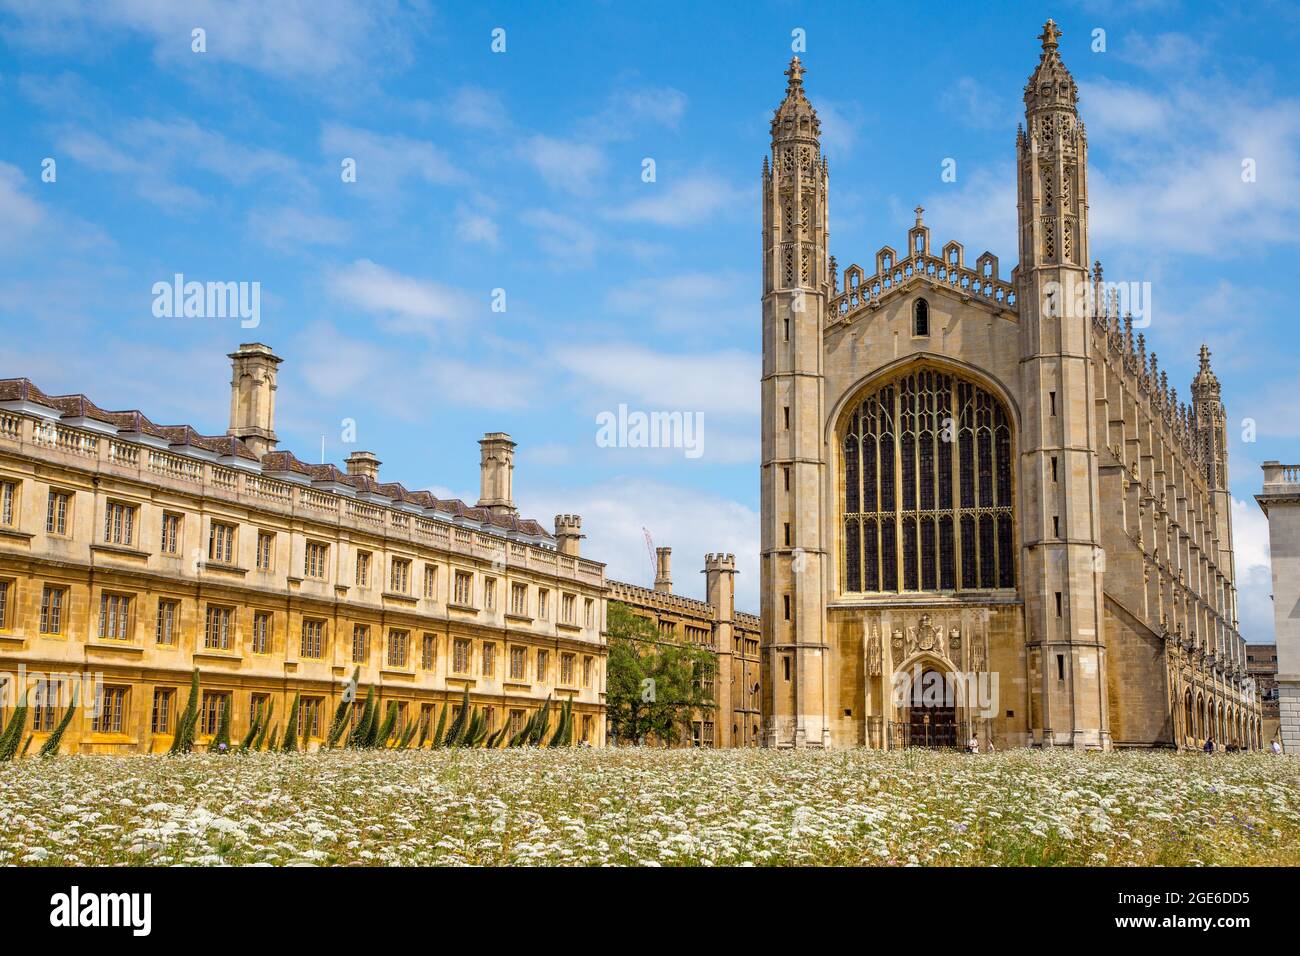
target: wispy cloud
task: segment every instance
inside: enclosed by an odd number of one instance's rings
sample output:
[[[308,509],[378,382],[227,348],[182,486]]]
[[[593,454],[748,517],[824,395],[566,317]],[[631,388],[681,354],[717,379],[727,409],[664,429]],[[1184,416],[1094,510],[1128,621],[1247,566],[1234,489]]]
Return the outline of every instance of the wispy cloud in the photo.
[[[682,177],[674,177],[660,168],[657,172],[657,182],[641,184],[642,196],[612,208],[608,214],[611,219],[669,227],[683,227],[709,221],[719,214],[737,211],[748,193],[737,189],[720,177],[704,173],[689,174]]]
[[[332,122],[322,128],[321,147],[337,171],[345,158],[356,161],[356,182],[347,184],[367,198],[397,199],[414,183],[438,185],[462,185],[469,177],[456,166],[445,150],[433,143],[399,134],[384,134]]]
[[[229,64],[284,78],[319,80],[367,70],[392,68],[411,62],[413,41],[427,33],[430,21],[426,6],[391,0],[280,0],[274,4],[256,0],[191,0],[183,4],[165,0],[104,0],[92,4],[75,0],[4,0],[0,4],[11,16],[2,33],[11,42],[48,51],[90,50],[102,44],[105,36],[123,35],[143,38],[151,47],[155,61],[166,66],[197,69],[207,63]],[[191,31],[197,27],[207,32],[207,50],[201,54],[191,50]]]
[[[387,330],[399,333],[412,333],[436,339],[447,327],[464,322],[487,307],[477,305],[469,293],[432,280],[407,276],[362,258],[327,277],[327,288],[335,297],[377,318]]]

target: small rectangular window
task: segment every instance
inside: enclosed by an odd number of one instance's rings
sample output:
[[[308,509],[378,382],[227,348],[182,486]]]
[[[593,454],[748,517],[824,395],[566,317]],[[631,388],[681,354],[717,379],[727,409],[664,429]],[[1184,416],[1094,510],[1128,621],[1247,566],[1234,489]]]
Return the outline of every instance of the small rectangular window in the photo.
[[[790,596],[788,595],[783,595],[784,613],[784,620],[790,620],[791,614],[791,605]]]
[[[406,667],[409,654],[409,632],[405,630],[390,630],[389,635],[387,662],[389,667]]]
[[[1058,461],[1056,456],[1051,456],[1051,477],[1053,482],[1058,482]]]
[[[71,493],[51,489],[49,493],[46,530],[48,534],[67,535],[67,523],[71,502]]]
[[[783,469],[784,490],[788,492],[790,489],[790,468],[786,465]]]
[[[271,571],[273,567],[274,544],[275,538],[274,534],[269,532],[259,532],[257,538],[256,568],[261,571]]]
[[[233,562],[235,530],[233,525],[213,521],[210,528],[209,551],[208,557],[210,561],[223,564],[229,564]]]
[[[358,551],[356,557],[356,568],[355,583],[357,587],[365,588],[369,588],[371,553],[366,551]]]
[[[784,526],[784,542],[785,546],[789,547],[791,543],[791,536],[790,523],[785,521]]]
[[[17,519],[17,483],[12,481],[0,481],[0,525],[8,527],[14,527]]]
[[[252,644],[252,653],[259,654],[270,654],[271,622],[271,614],[267,612],[255,612],[253,621]]]
[[[782,656],[783,670],[783,676],[785,681],[789,681],[791,678],[791,660],[789,656]]]
[[[1060,519],[1058,515],[1053,515],[1053,529],[1055,537],[1060,537]]]
[[[1062,616],[1062,592],[1055,592],[1056,615],[1058,618]]]
[[[1049,391],[1050,414],[1053,416],[1057,415],[1056,408],[1056,391]]]
[[[159,600],[156,630],[156,643],[162,645],[174,645],[176,641],[179,605],[175,600]]]
[[[128,547],[133,544],[136,507],[117,502],[110,502],[106,505],[105,516],[105,543]]]
[[[1063,654],[1057,654],[1058,681],[1065,681],[1065,659]]]
[[[790,427],[790,410],[789,406],[784,406],[783,408],[784,428],[788,430]]]

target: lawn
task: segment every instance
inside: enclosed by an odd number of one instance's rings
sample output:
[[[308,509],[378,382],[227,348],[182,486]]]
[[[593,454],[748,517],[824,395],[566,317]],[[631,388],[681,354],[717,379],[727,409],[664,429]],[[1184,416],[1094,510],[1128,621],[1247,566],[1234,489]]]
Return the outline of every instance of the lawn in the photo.
[[[923,752],[875,752],[517,749],[513,750],[359,751],[283,754],[31,758],[0,766],[0,864],[127,865],[313,864],[834,865],[1153,865],[1300,864],[1300,760],[1262,755],[1013,751],[979,756]]]

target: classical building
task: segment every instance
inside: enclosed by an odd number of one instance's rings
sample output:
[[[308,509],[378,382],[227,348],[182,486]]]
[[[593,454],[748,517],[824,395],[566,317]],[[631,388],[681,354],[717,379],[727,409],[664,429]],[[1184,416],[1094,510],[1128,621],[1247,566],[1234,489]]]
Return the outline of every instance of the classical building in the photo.
[[[1276,642],[1275,677],[1282,748],[1288,753],[1300,753],[1300,618],[1296,615],[1300,602],[1300,465],[1283,465],[1275,460],[1263,463],[1264,479],[1262,493],[1255,498],[1268,518]]]
[[[1276,644],[1246,644],[1247,673],[1254,680],[1260,704],[1262,723],[1261,741],[1269,744],[1275,737],[1279,739],[1280,721],[1279,693],[1277,680],[1278,670],[1278,649]]]
[[[692,722],[691,743],[706,747],[738,747],[762,745],[760,715],[760,626],[758,617],[735,610],[734,579],[737,572],[733,554],[706,554],[704,564],[706,602],[673,594],[670,547],[656,548],[656,576],[653,589],[613,580],[609,581],[609,600],[623,603],[635,612],[653,621],[663,641],[685,641],[715,653],[718,662],[711,688],[715,708],[696,714]]]
[[[402,722],[428,717],[445,703],[457,708],[466,688],[496,729],[505,721],[518,728],[548,698],[573,700],[576,736],[598,746],[604,741],[604,568],[579,556],[580,520],[559,515],[554,534],[516,513],[512,493],[514,443],[501,432],[481,440],[481,498],[475,507],[379,479],[380,460],[368,451],[352,452],[344,469],[305,462],[276,447],[275,416],[277,357],[263,344],[247,344],[232,354],[230,428],[225,436],[205,436],[188,426],[157,426],[138,411],[106,412],[81,395],[50,396],[26,378],[0,380],[0,666],[6,680],[5,717],[26,687],[32,694],[36,748],[61,716],[53,690],[84,680],[98,706],[78,711],[63,745],[81,752],[159,751],[168,747],[195,667],[201,671],[200,742],[211,736],[222,708],[230,707],[236,741],[257,712],[272,706],[279,720],[300,693],[300,729],[309,747],[319,742],[356,666],[362,687],[377,686],[381,702],[396,701]]]
[[[1074,83],[1058,52],[1059,30],[1047,21],[1040,59],[1024,90],[1025,122],[1015,141],[1019,260],[1007,277],[989,251],[968,262],[961,242],[934,239],[919,207],[902,249],[880,247],[870,269],[851,264],[840,277],[829,243],[829,171],[799,58],[790,64],[786,94],[771,123],[771,152],[761,172],[763,226],[761,560],[763,742],[780,747],[951,745],[973,737],[1000,746],[1195,747],[1207,740],[1257,746],[1260,720],[1237,627],[1224,410],[1205,348],[1188,405],[1181,402],[1119,303],[1124,286],[1108,285],[1089,254],[1087,141]]]

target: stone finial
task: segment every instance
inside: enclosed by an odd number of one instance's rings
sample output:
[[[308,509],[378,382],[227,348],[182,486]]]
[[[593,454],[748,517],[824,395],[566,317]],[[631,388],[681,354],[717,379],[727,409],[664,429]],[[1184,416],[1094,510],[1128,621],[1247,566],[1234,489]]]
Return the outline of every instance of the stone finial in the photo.
[[[1044,52],[1050,52],[1058,49],[1059,45],[1059,38],[1063,35],[1061,30],[1057,26],[1054,20],[1049,18],[1044,25],[1043,32],[1038,38],[1042,41],[1042,47]]]
[[[788,83],[787,90],[789,91],[802,86],[802,78],[806,70],[802,65],[800,58],[797,55],[792,58],[790,65],[785,74],[788,78]]]

